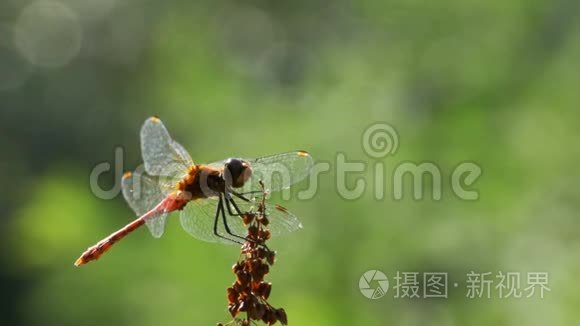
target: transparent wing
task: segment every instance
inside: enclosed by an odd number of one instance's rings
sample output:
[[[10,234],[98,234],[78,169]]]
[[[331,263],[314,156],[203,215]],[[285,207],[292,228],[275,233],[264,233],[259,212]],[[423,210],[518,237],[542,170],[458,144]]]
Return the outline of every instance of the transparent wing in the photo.
[[[187,172],[188,168],[193,165],[193,161],[185,149],[171,138],[167,130],[159,118],[155,117],[147,119],[141,129],[140,135],[141,139],[141,148],[145,169],[149,175],[158,175],[171,176],[177,178],[183,177]]]
[[[244,186],[240,192],[261,191],[262,189],[259,183],[261,179],[264,183],[267,191],[272,192],[278,191],[289,188],[292,185],[303,180],[310,174],[314,164],[314,161],[310,154],[304,151],[295,151],[253,159],[242,159],[250,163],[253,172],[252,176]],[[226,160],[212,163],[209,165],[218,168],[222,168]]]
[[[267,206],[267,215],[270,223],[268,226],[271,231],[273,235],[283,235],[303,228],[303,225],[299,219],[285,207],[276,204],[272,206]]]
[[[303,228],[302,224],[298,218],[286,208],[277,204],[272,205],[266,205],[266,215],[269,222],[267,227],[274,236],[281,236]],[[242,212],[252,211],[255,212],[257,208],[257,204],[254,200],[247,202],[239,200],[234,200]],[[241,220],[238,222],[245,228]]]
[[[200,240],[208,242],[236,245],[236,242],[218,237],[214,234],[214,220],[218,204],[218,197],[213,197],[208,199],[195,200],[188,203],[184,209],[180,212],[180,220],[183,228],[192,236]],[[296,216],[280,205],[266,206],[266,214],[270,223],[268,226],[273,235],[278,236],[284,235],[302,228],[302,224]],[[233,216],[229,214],[226,207],[226,218],[230,231],[235,234],[242,237],[247,236],[247,228],[239,216]],[[254,201],[247,202],[236,200],[236,203],[242,212],[256,211],[256,205]],[[219,234],[232,238],[227,233],[220,215],[218,220],[217,229]],[[230,206],[232,212],[235,212],[233,206]]]
[[[152,176],[143,171],[137,170],[133,173],[129,172],[124,175],[122,181],[122,190],[124,198],[138,217],[152,209],[164,199],[172,190],[172,183],[167,179]],[[146,224],[151,233],[155,238],[159,238],[163,233],[167,214],[162,214],[154,218],[147,220]]]
[[[212,197],[210,198],[190,201],[180,213],[180,221],[184,230],[192,236],[200,240],[208,242],[230,244],[235,245],[236,243],[216,236],[214,233],[214,220],[218,205],[218,197]],[[226,215],[228,219],[228,225],[233,232],[241,236],[246,236],[246,232],[243,223],[239,217],[234,217]],[[220,235],[228,236],[223,225],[221,215],[218,220],[217,229]]]

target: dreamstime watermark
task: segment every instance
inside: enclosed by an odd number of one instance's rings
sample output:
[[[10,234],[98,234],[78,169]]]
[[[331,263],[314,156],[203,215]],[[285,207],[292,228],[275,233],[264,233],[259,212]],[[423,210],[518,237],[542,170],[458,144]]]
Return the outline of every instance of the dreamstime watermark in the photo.
[[[396,129],[390,124],[381,122],[370,125],[361,133],[361,147],[367,158],[363,160],[348,160],[346,153],[338,152],[332,161],[317,160],[313,162],[304,160],[275,161],[265,169],[263,164],[255,169],[260,178],[267,184],[290,184],[312,162],[312,173],[307,177],[306,188],[294,193],[299,200],[306,200],[314,198],[318,190],[321,176],[329,173],[334,176],[334,185],[337,193],[342,199],[351,200],[362,198],[370,190],[374,199],[385,200],[387,191],[390,191],[391,198],[396,201],[404,200],[408,192],[412,193],[412,200],[421,200],[430,199],[436,201],[441,200],[446,182],[457,199],[468,201],[479,200],[479,192],[474,187],[482,172],[482,168],[474,162],[469,160],[457,162],[451,171],[444,171],[434,162],[425,160],[418,162],[405,161],[395,162],[394,157],[400,146],[400,137]],[[90,189],[99,199],[114,199],[122,190],[122,177],[124,173],[124,148],[116,147],[114,153],[113,164],[106,162],[98,163],[91,172],[89,179]],[[170,163],[165,170],[170,171],[158,182],[178,182],[180,178],[171,178],[180,172],[187,172],[179,161],[172,165]],[[112,173],[115,181],[112,187],[105,189],[99,184],[100,177],[108,173]],[[137,176],[145,175],[147,166],[141,165],[135,171]],[[287,200],[294,194],[287,189],[282,191],[282,199]],[[176,152],[184,151],[180,145],[169,144],[166,146],[178,146]],[[140,186],[144,182],[133,182],[133,186]],[[443,179],[444,173],[449,175],[448,181]],[[389,170],[386,166],[393,166]]]
[[[481,272],[471,271],[466,274],[463,282],[456,282],[450,283],[448,272],[423,272],[397,271],[393,277],[392,298],[397,299],[423,299],[440,298],[447,299],[449,294],[449,288],[462,288],[466,299],[503,299],[538,298],[543,299],[547,293],[551,291],[549,284],[549,273],[536,271],[524,273],[520,272]],[[389,288],[389,278],[382,272],[378,270],[369,270],[362,274],[359,280],[359,288],[363,296],[370,299],[379,299],[385,296]]]

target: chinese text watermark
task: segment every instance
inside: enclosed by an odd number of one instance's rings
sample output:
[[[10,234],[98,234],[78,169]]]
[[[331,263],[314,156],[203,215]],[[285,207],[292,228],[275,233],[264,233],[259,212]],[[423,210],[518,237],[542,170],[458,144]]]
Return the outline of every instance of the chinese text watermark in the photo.
[[[359,288],[364,297],[371,299],[379,299],[385,296],[389,290],[389,285],[392,290],[392,299],[411,299],[448,298],[450,288],[463,288],[465,298],[470,299],[478,299],[539,298],[543,299],[551,290],[549,286],[549,276],[547,272],[536,271],[524,273],[520,272],[481,272],[471,271],[465,275],[465,279],[450,283],[448,272],[420,272],[398,271],[391,277],[392,283],[389,282],[389,276],[378,270],[369,270],[363,274],[359,280]]]

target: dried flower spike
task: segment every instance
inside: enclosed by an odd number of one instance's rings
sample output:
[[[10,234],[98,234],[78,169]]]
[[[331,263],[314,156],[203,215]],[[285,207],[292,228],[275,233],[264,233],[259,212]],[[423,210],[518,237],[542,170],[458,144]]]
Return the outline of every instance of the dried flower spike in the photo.
[[[217,323],[218,326],[250,325],[258,321],[262,321],[268,325],[273,325],[279,322],[283,325],[288,325],[286,311],[281,308],[275,308],[268,303],[273,284],[265,281],[264,276],[268,274],[275,261],[276,254],[267,247],[265,242],[271,238],[272,234],[267,228],[269,221],[266,215],[265,205],[266,193],[263,192],[261,200],[258,204],[256,211],[244,212],[243,221],[248,227],[247,241],[241,247],[240,259],[232,267],[232,271],[236,276],[236,281],[227,290],[228,310],[234,319],[226,324]],[[245,313],[245,318],[239,317],[241,313]]]

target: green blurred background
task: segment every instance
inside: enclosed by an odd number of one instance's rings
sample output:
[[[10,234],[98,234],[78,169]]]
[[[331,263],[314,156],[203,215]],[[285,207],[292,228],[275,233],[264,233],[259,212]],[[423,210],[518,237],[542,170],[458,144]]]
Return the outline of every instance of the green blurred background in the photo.
[[[0,318],[1,325],[212,325],[229,320],[225,290],[235,278],[229,269],[238,256],[238,248],[199,242],[182,231],[176,217],[170,218],[164,238],[155,241],[144,228],[124,240],[99,261],[77,269],[72,264],[82,251],[135,217],[120,195],[112,200],[98,199],[89,188],[89,172],[101,161],[113,162],[116,145],[125,148],[124,170],[140,165],[139,128],[148,115],[159,114],[174,137],[188,149],[196,162],[210,162],[230,156],[251,157],[303,148],[309,150],[318,162],[330,162],[333,171],[321,175],[315,198],[283,203],[303,219],[304,230],[273,240],[270,246],[278,250],[278,260],[267,279],[274,283],[270,303],[286,308],[291,325],[572,325],[580,318],[579,254],[579,122],[580,2],[572,0],[446,1],[199,1],[75,0],[47,1],[1,0],[0,5]],[[449,299],[395,299],[392,289],[381,300],[367,300],[358,289],[360,275],[371,269],[379,269],[392,279],[397,271],[445,271],[459,287],[449,289]],[[471,272],[547,271],[551,290],[544,299],[466,299],[466,273]],[[404,161],[436,163],[443,173],[443,200],[413,200],[409,180],[404,201],[392,199],[392,171]],[[396,128],[400,142],[397,154],[375,160],[366,154],[360,142],[365,128],[383,120]],[[368,165],[367,171],[347,178],[351,187],[361,177],[369,183],[362,199],[344,200],[337,191],[335,164],[337,152]],[[484,173],[472,187],[481,194],[478,201],[463,201],[452,194],[448,175],[459,162],[476,161]],[[372,192],[373,165],[385,162],[385,199],[376,201]],[[109,190],[115,177],[111,172],[100,180],[102,187]]]

